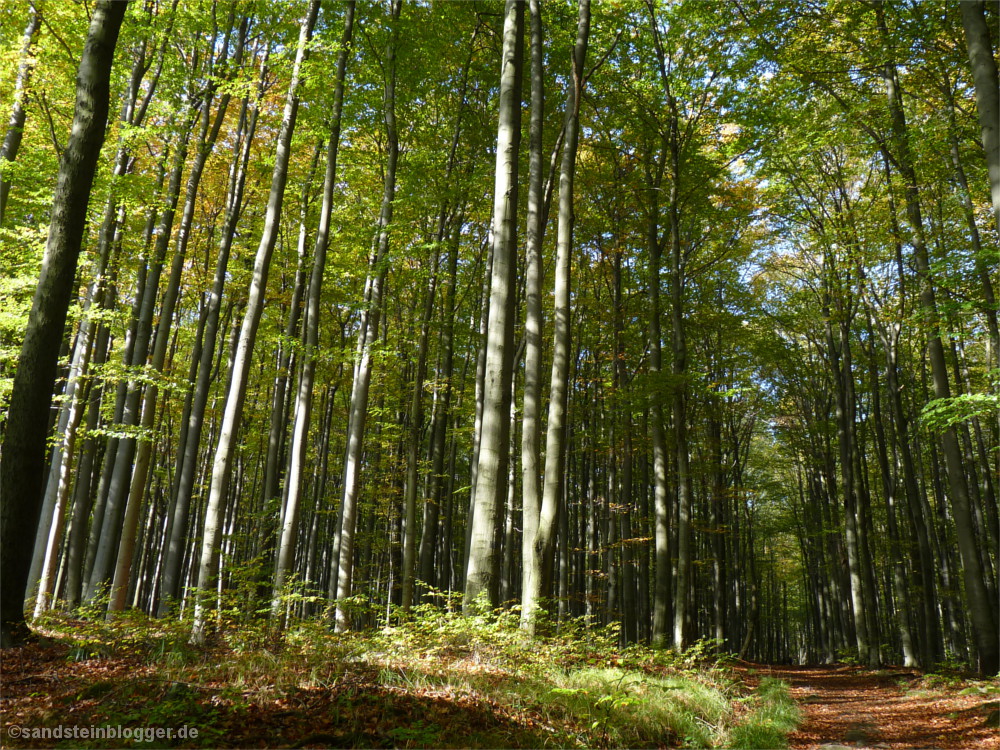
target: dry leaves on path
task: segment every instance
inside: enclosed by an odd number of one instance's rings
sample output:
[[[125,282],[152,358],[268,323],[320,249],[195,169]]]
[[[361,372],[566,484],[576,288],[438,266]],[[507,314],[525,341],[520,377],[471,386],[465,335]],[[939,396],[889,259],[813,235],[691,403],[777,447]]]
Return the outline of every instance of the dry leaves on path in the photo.
[[[1000,750],[1000,731],[996,722],[997,694],[960,694],[965,684],[934,683],[913,670],[889,669],[874,671],[852,666],[822,667],[772,667],[760,666],[757,673],[782,679],[789,684],[791,695],[803,709],[803,723],[789,738],[791,748],[798,750],[832,749],[837,746],[886,750],[937,748],[941,750]]]

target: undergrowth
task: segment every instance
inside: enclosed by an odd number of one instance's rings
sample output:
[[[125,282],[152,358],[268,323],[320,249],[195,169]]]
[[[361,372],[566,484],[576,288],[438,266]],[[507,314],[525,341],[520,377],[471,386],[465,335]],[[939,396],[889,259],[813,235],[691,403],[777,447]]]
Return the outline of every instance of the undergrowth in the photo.
[[[783,683],[765,678],[752,693],[715,657],[713,644],[700,643],[683,654],[633,645],[620,649],[618,627],[589,627],[580,619],[558,625],[542,620],[533,639],[519,629],[517,608],[464,616],[455,609],[427,605],[393,617],[388,627],[347,633],[332,633],[326,617],[302,621],[279,633],[265,617],[219,618],[215,635],[205,649],[188,645],[189,623],[175,619],[153,620],[131,613],[108,622],[99,617],[49,615],[35,625],[50,638],[68,646],[66,660],[109,664],[125,659],[132,667],[74,690],[76,703],[94,721],[197,725],[203,729],[197,741],[186,740],[176,746],[239,746],[255,739],[269,746],[436,747],[611,747],[779,748],[799,717]]]

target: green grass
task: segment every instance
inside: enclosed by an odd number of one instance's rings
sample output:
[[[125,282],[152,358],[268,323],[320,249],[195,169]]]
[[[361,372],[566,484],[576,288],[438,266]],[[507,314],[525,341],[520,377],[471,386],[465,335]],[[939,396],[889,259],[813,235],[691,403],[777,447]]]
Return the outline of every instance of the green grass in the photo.
[[[798,724],[801,718],[801,712],[790,696],[787,685],[783,682],[774,678],[765,677],[761,679],[753,697],[753,708],[749,715],[730,730],[727,747],[741,750],[776,750],[787,747],[787,736]]]

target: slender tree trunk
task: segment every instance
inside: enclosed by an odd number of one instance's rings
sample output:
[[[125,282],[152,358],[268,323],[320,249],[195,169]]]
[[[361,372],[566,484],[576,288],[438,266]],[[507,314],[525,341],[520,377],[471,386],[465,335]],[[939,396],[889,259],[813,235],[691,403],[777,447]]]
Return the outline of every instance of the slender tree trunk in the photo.
[[[941,653],[941,638],[934,571],[936,567],[934,552],[923,509],[923,495],[917,479],[917,467],[913,457],[909,424],[902,400],[902,387],[899,381],[899,347],[901,324],[897,322],[880,330],[885,357],[886,387],[895,435],[895,443],[901,470],[907,513],[916,540],[920,579],[922,638],[922,660],[928,668]],[[887,183],[890,222],[896,258],[896,267],[901,291],[905,291],[905,271],[902,256],[902,239],[897,220],[897,213],[891,185],[891,170],[888,157],[882,154]],[[897,319],[905,320],[907,295],[901,292]]]
[[[448,483],[446,477],[454,478],[452,471],[445,475],[445,464],[447,448],[447,429],[451,413],[456,290],[459,246],[463,217],[459,216],[449,244],[448,256],[447,287],[445,293],[444,319],[439,344],[441,362],[438,371],[438,393],[431,428],[431,457],[430,498],[425,507],[423,530],[419,553],[420,578],[427,585],[447,588],[450,586],[447,568],[450,555],[450,544],[444,545],[444,553],[438,556],[441,563],[436,570],[434,564],[435,551],[439,545],[439,520],[442,506],[452,507],[450,492],[446,491]],[[450,513],[445,512],[446,525],[450,531],[451,518]]]
[[[652,621],[651,642],[655,648],[666,647],[670,595],[669,502],[667,491],[666,443],[663,421],[662,405],[655,392],[650,392],[649,421],[652,434],[652,460],[654,500],[653,516],[654,538],[654,577],[652,601]],[[661,184],[665,163],[663,159],[664,150],[658,163],[654,164],[650,154],[646,165],[646,187],[649,199],[647,223],[647,247],[649,251],[649,279],[648,286],[649,308],[649,375],[656,380],[662,371],[662,341],[660,315],[660,269],[662,246],[659,237],[659,188]]]
[[[988,25],[985,16],[985,2],[981,0],[962,0],[959,3],[969,59],[974,81],[978,113],[991,187],[991,195],[995,222],[1000,232],[1000,82]]]
[[[891,61],[885,65],[884,73],[896,160],[904,181],[908,219],[913,233],[911,244],[920,286],[919,301],[928,340],[928,352],[934,396],[938,399],[950,398],[950,388],[943,346],[938,330],[939,318],[924,231],[919,196],[919,186],[908,141],[908,131],[899,88],[895,63]],[[982,674],[995,674],[1000,668],[1000,634],[997,623],[997,615],[990,606],[978,551],[966,479],[957,434],[953,427],[948,427],[941,436],[959,550],[962,559],[966,597],[979,657],[979,669]],[[882,1],[875,3],[876,14],[883,40],[888,47],[889,34],[885,22]]]
[[[35,602],[34,617],[38,617],[48,606],[48,598],[54,588],[57,560],[62,541],[67,503],[71,483],[70,472],[74,456],[77,429],[83,414],[84,402],[79,393],[82,388],[82,379],[86,376],[92,352],[92,323],[87,316],[87,311],[93,299],[92,295],[85,306],[84,317],[79,327],[65,394],[66,403],[61,411],[57,432],[58,442],[52,454],[42,513],[49,515],[48,524],[40,523],[39,530],[48,529],[45,537],[41,539],[36,536],[32,570],[29,576],[29,585],[38,579],[39,584]]]
[[[154,336],[154,320],[161,276],[168,248],[178,201],[190,135],[194,125],[194,113],[190,113],[186,122],[182,123],[162,212],[158,224],[153,258],[148,269],[136,326],[136,333],[129,362],[132,372],[129,378],[121,427],[125,429],[139,427],[143,420],[144,392],[140,372],[145,370],[152,345],[155,351],[166,346],[161,335],[159,343]],[[93,600],[111,580],[115,567],[119,542],[123,535],[122,531],[130,522],[138,520],[137,511],[133,505],[133,512],[126,522],[127,508],[138,440],[134,435],[121,439],[115,458],[94,566],[91,572],[88,590],[88,600]],[[162,311],[168,313],[167,326],[157,326],[157,333],[165,334],[173,314],[173,309]],[[176,298],[177,291],[168,289],[164,295],[164,303]],[[153,418],[152,412],[147,410],[147,421]],[[144,443],[152,438],[145,437]]]
[[[872,418],[875,427],[876,453],[886,507],[887,528],[889,537],[889,554],[892,567],[892,584],[895,601],[898,627],[905,667],[920,667],[913,635],[909,587],[903,557],[904,541],[901,537],[897,517],[898,475],[891,467],[882,408],[874,342],[876,339],[870,317],[869,322],[869,341],[872,342],[869,359],[869,369],[871,382]]]
[[[530,587],[525,587],[522,608],[522,621],[531,629],[539,598],[551,588],[554,550],[558,519],[563,503],[564,464],[570,367],[570,303],[574,216],[574,185],[579,134],[579,111],[590,26],[590,0],[579,0],[577,31],[570,82],[568,87],[564,130],[565,134],[559,183],[559,207],[556,264],[554,286],[554,344],[546,438],[546,456],[541,507],[532,556]]]
[[[165,616],[180,595],[181,574],[190,508],[201,443],[201,435],[212,379],[214,361],[221,348],[216,345],[220,325],[221,303],[229,259],[241,206],[253,138],[255,133],[259,110],[255,107],[247,119],[248,100],[244,100],[237,130],[237,155],[232,165],[225,220],[223,225],[212,287],[206,304],[204,333],[196,383],[193,384],[193,397],[188,423],[188,433],[183,452],[177,456],[177,489],[161,573],[158,616]]]
[[[541,427],[541,396],[544,319],[542,309],[542,242],[545,230],[543,220],[543,167],[542,158],[544,111],[544,42],[540,0],[529,0],[530,19],[531,101],[529,139],[529,170],[526,224],[525,273],[525,339],[526,345],[524,371],[521,456],[522,476],[522,554],[523,580],[521,620],[523,628],[532,631],[535,624],[529,619],[533,613],[530,608],[537,605],[537,600],[528,601],[529,592],[540,590],[533,580],[542,573],[535,565],[534,547],[536,540],[541,504],[540,443]]]
[[[453,364],[452,351],[455,281],[457,270],[457,245],[461,234],[456,234],[450,250],[448,295],[441,339],[445,369],[445,396],[443,405],[436,402],[437,409],[432,416],[431,445],[432,477],[428,484],[432,489],[424,505],[423,526],[418,559],[416,540],[416,513],[417,459],[423,419],[422,401],[430,323],[433,312],[440,253],[436,250],[425,300],[418,351],[418,358],[411,398],[409,418],[410,433],[407,452],[406,515],[402,604],[407,610],[413,602],[414,577],[418,566],[421,580],[425,585],[433,585],[433,557],[441,497],[446,425],[450,400],[450,381]],[[445,183],[451,183],[462,132],[462,115],[466,105],[468,78],[472,57],[472,46],[463,69],[458,111],[445,173]],[[443,201],[439,211],[435,240],[437,249],[444,242],[451,222],[458,216],[459,232],[463,220],[462,211],[449,210],[448,201]],[[478,26],[472,36],[473,43],[478,33]]]
[[[492,263],[483,393],[484,401],[469,552],[466,568],[464,610],[467,614],[476,611],[478,598],[485,597],[490,605],[496,605],[496,551],[494,543],[502,517],[502,505],[506,496],[506,482],[509,457],[509,402],[513,369],[514,303],[515,299],[519,145],[520,141],[521,92],[524,4],[521,0],[507,0],[505,6],[500,85],[499,119],[494,193]]]
[[[15,161],[22,141],[24,125],[26,120],[25,100],[28,94],[28,87],[34,64],[32,47],[41,26],[41,12],[32,4],[30,11],[29,19],[23,35],[20,56],[20,62],[14,88],[12,109],[6,133],[0,148],[0,163]],[[6,210],[11,184],[9,180],[0,175],[0,226],[4,225]]]
[[[85,225],[90,194],[107,124],[110,92],[110,74],[119,32],[128,3],[100,0],[94,7],[77,77],[74,121],[61,161],[55,190],[47,244],[15,375],[3,444],[0,471],[0,564],[4,571],[4,584],[0,598],[0,647],[11,646],[25,634],[23,606],[35,530],[39,519],[44,473],[46,433],[37,426],[47,424],[56,374],[59,343],[63,336]]]
[[[360,325],[354,379],[351,396],[341,504],[340,545],[337,561],[335,626],[339,632],[349,627],[349,615],[342,601],[351,595],[354,570],[354,547],[360,491],[360,477],[372,368],[372,349],[378,339],[389,253],[389,235],[395,197],[399,146],[395,107],[396,58],[399,35],[398,22],[402,7],[402,0],[393,0],[390,9],[390,34],[386,49],[385,69],[384,118],[387,142],[387,157],[384,175],[383,194],[373,254],[370,261],[365,298],[366,306]]]
[[[428,348],[440,259],[440,244],[443,239],[446,226],[446,216],[442,210],[432,259],[430,274],[424,294],[424,301],[420,324],[420,332],[417,347],[417,360],[415,364],[407,416],[406,475],[404,494],[404,532],[401,604],[403,610],[408,612],[413,603],[417,558],[417,500],[419,476],[419,455],[424,416],[423,401],[424,380],[426,381]]]
[[[673,647],[679,651],[686,647],[685,629],[688,617],[688,605],[691,594],[691,530],[692,494],[689,460],[687,401],[687,343],[685,325],[685,257],[680,238],[679,198],[681,178],[679,117],[676,100],[669,95],[670,119],[668,144],[671,168],[670,201],[668,211],[670,246],[670,275],[672,350],[672,374],[675,381],[672,390],[672,410],[674,434],[675,466],[677,478],[677,553],[676,580],[674,592]]]
[[[250,292],[230,375],[219,438],[213,462],[211,485],[206,511],[198,574],[198,587],[203,593],[212,582],[218,560],[223,508],[228,494],[236,445],[236,434],[242,414],[251,363],[251,355],[262,312],[271,257],[277,239],[288,171],[291,139],[295,126],[298,108],[298,86],[319,10],[320,0],[312,0],[301,25],[295,61],[276,146],[276,154],[263,231],[255,259]],[[196,643],[204,643],[206,622],[206,601],[201,593],[196,598],[191,640]]]
[[[84,558],[86,549],[87,525],[93,504],[93,494],[96,489],[92,484],[93,468],[98,459],[98,437],[93,434],[100,422],[100,410],[104,387],[104,383],[96,383],[91,386],[87,397],[88,411],[85,429],[87,434],[75,472],[76,482],[72,504],[72,515],[67,545],[66,567],[67,571],[64,598],[71,608],[78,606],[81,598],[84,573]],[[93,360],[94,369],[103,366],[107,359],[109,344],[109,328],[101,324],[95,337]],[[114,293],[108,289],[102,308],[112,310]]]
[[[212,90],[210,90],[202,104],[202,123],[197,152],[188,176],[180,223],[178,227],[170,274],[161,304],[160,313],[150,365],[152,372],[158,375],[165,369],[170,332],[180,292],[181,279],[194,218],[201,178],[207,161],[213,150],[227,112],[230,96],[227,92],[220,99],[213,122],[211,116]],[[109,613],[124,610],[131,571],[138,527],[153,450],[153,439],[148,439],[138,443],[112,584]],[[141,425],[144,433],[153,433],[159,387],[155,381],[147,385],[143,396]],[[246,23],[244,19],[232,62],[238,66],[242,61]],[[160,228],[165,238],[170,236],[169,225]]]
[[[273,520],[276,513],[279,519],[278,533],[280,537],[285,511],[285,505],[281,486],[282,470],[287,468],[284,452],[288,431],[292,392],[289,388],[289,381],[294,382],[292,374],[295,369],[293,354],[302,313],[302,300],[308,281],[307,267],[308,253],[307,223],[313,183],[322,150],[322,141],[317,141],[307,179],[302,188],[299,213],[299,229],[297,245],[297,263],[287,315],[283,339],[279,341],[273,391],[271,397],[270,419],[258,529],[255,540],[254,555],[269,561],[273,549],[269,543],[274,534]],[[284,495],[286,499],[288,486],[286,481]]]
[[[296,396],[289,469],[287,477],[288,494],[279,541],[275,570],[272,612],[279,612],[281,595],[287,582],[288,573],[292,570],[298,533],[300,497],[303,489],[309,421],[319,342],[320,305],[333,206],[345,79],[353,32],[355,1],[349,0],[345,7],[344,27],[338,57],[324,187],[304,317],[305,341],[304,359]]]
[[[470,486],[468,512],[465,521],[464,545],[459,572],[464,590],[466,572],[471,549],[472,533],[476,507],[476,489],[478,482],[479,461],[482,433],[488,331],[489,323],[490,294],[493,260],[493,244],[491,240],[486,256],[485,269],[480,297],[479,314],[479,325],[476,354],[475,405],[475,416],[473,426],[473,449],[470,467]]]

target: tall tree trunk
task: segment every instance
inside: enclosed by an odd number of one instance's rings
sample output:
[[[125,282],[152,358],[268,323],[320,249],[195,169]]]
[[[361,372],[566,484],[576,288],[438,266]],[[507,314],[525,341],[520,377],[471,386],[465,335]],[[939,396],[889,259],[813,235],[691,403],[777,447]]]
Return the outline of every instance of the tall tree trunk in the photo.
[[[522,556],[523,578],[521,619],[523,629],[533,629],[531,605],[537,606],[537,601],[528,602],[528,593],[539,590],[533,579],[542,573],[534,565],[534,552],[541,505],[540,457],[542,358],[544,322],[542,308],[542,242],[545,230],[543,219],[543,165],[542,160],[544,109],[544,42],[540,0],[529,0],[530,19],[531,99],[529,138],[529,170],[526,224],[525,273],[525,354],[523,396],[521,462],[522,472]]]
[[[255,259],[249,296],[235,355],[231,368],[218,444],[213,461],[211,485],[206,510],[198,573],[198,587],[203,593],[212,582],[219,557],[219,545],[224,504],[228,494],[236,445],[235,440],[244,405],[254,343],[262,312],[270,263],[278,233],[288,171],[291,140],[295,127],[299,103],[298,90],[303,64],[308,54],[309,44],[319,11],[320,0],[311,0],[301,26],[294,66],[277,140],[275,161],[262,235]],[[206,620],[206,602],[202,594],[196,597],[191,639],[196,643],[204,643]]]
[[[146,367],[151,344],[155,350],[166,345],[163,339],[171,321],[157,327],[157,333],[163,334],[158,342],[154,336],[154,320],[159,291],[159,284],[168,248],[177,206],[190,136],[196,118],[193,111],[182,124],[162,212],[158,224],[153,257],[149,265],[136,324],[136,333],[129,363],[131,369],[121,426],[125,429],[139,427],[143,419],[144,391],[141,375]],[[108,493],[97,552],[88,587],[88,600],[92,600],[103,592],[105,584],[111,581],[117,558],[116,554],[124,525],[138,440],[134,434],[120,440]],[[176,298],[176,289],[172,294],[169,288],[164,295],[165,302]],[[153,412],[147,411],[146,420],[153,419]],[[135,509],[130,520],[138,520]],[[169,315],[172,319],[173,311],[169,310]],[[144,443],[152,439],[146,436]]]
[[[81,599],[84,574],[84,556],[86,548],[87,526],[93,504],[93,468],[98,459],[98,438],[94,433],[99,426],[101,405],[104,389],[104,383],[96,383],[91,386],[87,398],[88,410],[85,428],[86,436],[75,472],[75,485],[72,503],[72,515],[67,544],[65,592],[63,596],[70,608],[78,606]],[[96,369],[104,365],[108,355],[110,331],[106,325],[101,324],[95,337],[93,364]],[[103,309],[112,309],[114,295],[111,289],[104,294]]]
[[[463,590],[471,547],[472,533],[476,507],[476,489],[478,482],[479,461],[482,433],[487,347],[489,324],[490,292],[493,261],[493,244],[490,240],[485,260],[485,271],[482,277],[482,285],[480,294],[478,335],[477,339],[475,384],[474,388],[475,412],[473,427],[473,448],[470,467],[470,485],[468,510],[465,522],[463,553],[459,569]]]
[[[862,555],[860,548],[854,463],[855,442],[852,362],[849,333],[850,320],[834,319],[832,315],[845,316],[850,314],[841,308],[835,312],[831,309],[831,298],[844,293],[843,280],[830,251],[824,254],[824,296],[823,305],[827,343],[836,397],[836,416],[838,451],[843,499],[845,542],[850,583],[851,609],[859,659],[867,660],[870,648],[866,615],[867,602],[863,585]],[[836,325],[839,336],[833,331]]]
[[[898,475],[891,467],[882,409],[875,347],[875,336],[872,323],[873,313],[869,318],[869,341],[871,345],[869,359],[869,370],[871,383],[872,419],[875,428],[876,454],[886,507],[889,554],[892,567],[892,582],[900,640],[905,667],[920,667],[914,640],[911,616],[910,595],[903,557],[904,541],[899,530],[896,509],[899,484]]]
[[[15,161],[22,141],[24,125],[26,120],[25,100],[28,94],[27,90],[34,65],[32,45],[41,26],[41,12],[32,4],[30,11],[29,19],[23,35],[17,76],[14,84],[13,103],[6,133],[0,148],[0,164]],[[0,174],[0,226],[4,226],[4,222],[11,183]]]
[[[270,421],[264,470],[258,530],[255,539],[254,556],[263,558],[265,565],[273,560],[269,559],[274,549],[270,543],[274,533],[274,519],[276,511],[279,520],[277,532],[280,536],[285,509],[281,485],[282,473],[287,467],[284,451],[288,433],[289,410],[292,393],[289,386],[295,366],[293,355],[302,314],[302,300],[307,288],[308,240],[307,223],[313,183],[322,150],[322,141],[317,141],[307,179],[302,188],[299,212],[299,230],[297,244],[297,263],[287,315],[283,338],[279,340],[273,390],[271,396]],[[287,482],[283,496],[287,497]]]
[[[58,441],[52,453],[42,512],[49,515],[48,524],[39,523],[39,533],[44,528],[47,532],[41,540],[36,534],[33,564],[29,579],[29,585],[38,580],[34,617],[38,617],[48,606],[48,598],[54,588],[57,560],[62,541],[67,503],[71,483],[70,472],[74,456],[77,429],[83,414],[84,401],[79,393],[83,388],[82,379],[86,376],[92,353],[92,322],[87,315],[97,286],[91,288],[78,331],[64,397],[66,402],[60,412],[57,434]]]
[[[5,579],[0,600],[0,648],[12,645],[24,635],[23,606],[35,530],[38,523],[43,490],[46,433],[37,426],[47,424],[56,374],[59,345],[63,335],[86,221],[87,208],[101,147],[104,141],[109,107],[111,66],[127,3],[101,0],[94,7],[78,71],[73,125],[60,163],[45,254],[17,366],[3,444],[0,471],[0,559]]]
[[[409,441],[407,449],[406,516],[406,535],[404,541],[403,583],[402,602],[404,609],[409,609],[413,600],[414,579],[419,565],[420,578],[425,585],[433,585],[433,557],[441,497],[446,425],[450,400],[450,381],[453,364],[452,343],[454,320],[454,287],[457,270],[457,244],[461,234],[456,234],[450,248],[448,295],[441,339],[445,369],[445,396],[443,405],[435,402],[437,409],[432,416],[431,447],[432,476],[428,485],[432,489],[424,505],[423,524],[418,560],[416,540],[416,509],[417,463],[423,418],[422,404],[430,323],[433,312],[441,246],[444,242],[451,222],[458,218],[458,227],[462,224],[465,196],[458,200],[462,205],[449,207],[448,200],[443,200],[439,210],[435,240],[435,255],[425,297],[415,379],[412,388],[409,418]],[[462,133],[462,117],[466,104],[469,71],[474,47],[470,46],[470,51],[462,71],[458,109],[445,174],[445,182],[451,184]],[[472,36],[472,43],[478,34],[478,26]]]
[[[372,349],[378,339],[388,262],[390,225],[392,221],[399,153],[399,146],[395,107],[396,58],[399,35],[398,22],[402,7],[402,0],[393,0],[390,9],[390,36],[386,46],[385,67],[384,120],[386,128],[387,150],[382,199],[374,249],[370,262],[366,284],[365,307],[359,329],[354,378],[351,395],[340,514],[340,547],[337,561],[335,626],[341,631],[349,627],[349,615],[342,601],[351,595],[354,570],[354,546],[360,490],[360,477],[372,368]]]
[[[899,381],[899,344],[902,327],[898,321],[879,329],[885,356],[886,387],[895,435],[895,443],[901,470],[907,513],[916,541],[920,581],[922,637],[921,642],[921,656],[925,665],[930,666],[941,653],[941,638],[935,580],[935,556],[923,509],[923,494],[917,478],[917,467],[912,453],[908,421],[902,398],[902,387]],[[901,290],[905,292],[905,270],[902,253],[903,242],[897,219],[897,212],[891,184],[891,167],[887,156],[883,153],[883,164],[886,175],[890,223],[896,258],[896,270]],[[897,320],[904,320],[906,315],[907,294],[901,292]]]
[[[669,94],[670,119],[668,143],[671,169],[670,200],[668,211],[670,246],[670,276],[673,386],[672,391],[672,410],[674,434],[675,466],[677,481],[677,559],[674,595],[673,646],[679,651],[686,647],[685,629],[688,616],[688,605],[691,594],[691,522],[692,494],[689,460],[687,401],[687,343],[685,325],[685,254],[682,247],[680,235],[679,199],[681,178],[679,116],[676,99]]]
[[[304,359],[296,396],[294,421],[291,441],[289,471],[286,479],[288,491],[275,568],[272,612],[279,612],[280,596],[287,582],[288,573],[292,570],[297,539],[300,498],[303,490],[308,431],[319,339],[319,322],[323,275],[325,270],[333,206],[345,79],[348,59],[351,53],[355,7],[355,0],[349,0],[345,7],[344,27],[338,57],[324,187],[304,317],[305,341]]]
[[[518,171],[521,112],[521,92],[524,4],[522,0],[508,0],[505,4],[500,82],[499,119],[494,190],[492,264],[483,394],[484,399],[474,504],[468,558],[466,566],[464,610],[468,614],[476,610],[478,598],[485,596],[490,605],[496,603],[497,588],[495,539],[502,519],[502,505],[506,496],[506,484],[509,455],[509,402],[513,369],[514,304],[516,293]]]
[[[417,350],[417,358],[413,371],[409,406],[406,421],[407,426],[406,455],[406,475],[404,493],[404,527],[401,606],[404,611],[409,611],[413,603],[417,560],[417,500],[419,477],[419,458],[424,416],[423,399],[424,383],[426,379],[428,349],[440,260],[440,244],[444,237],[447,218],[443,209],[439,219],[429,278],[424,293]]]
[[[653,523],[654,531],[654,579],[651,609],[652,613],[651,642],[655,648],[666,647],[670,596],[669,503],[667,491],[667,458],[662,405],[654,389],[650,389],[649,420],[652,436],[652,481],[654,493]],[[661,159],[654,164],[652,154],[647,156],[646,173],[646,188],[649,202],[648,208],[646,244],[649,252],[648,311],[649,339],[649,375],[656,380],[662,371],[662,340],[660,314],[660,269],[662,246],[659,236],[659,192],[665,165],[665,149],[661,149]]]
[[[170,276],[161,303],[159,320],[149,367],[156,378],[164,371],[171,329],[180,292],[181,283],[202,175],[222,127],[231,97],[227,92],[221,96],[213,122],[210,111],[215,87],[212,83],[202,103],[202,121],[196,155],[190,169],[185,189],[185,199],[177,232]],[[148,439],[138,443],[112,583],[109,612],[121,611],[125,607],[142,503],[145,495],[146,481],[152,458],[153,440]],[[159,387],[155,380],[147,385],[143,395],[141,425],[144,433],[153,433]],[[232,63],[237,66],[241,65],[247,22],[245,18],[236,42]],[[171,235],[167,226],[160,228],[166,238]],[[209,65],[209,75],[213,72],[214,65]]]
[[[546,455],[542,500],[531,563],[530,587],[525,587],[522,608],[522,621],[531,630],[539,598],[551,588],[554,548],[559,514],[563,511],[563,486],[565,469],[566,415],[568,403],[570,366],[570,302],[574,215],[574,185],[579,134],[579,111],[590,26],[590,0],[578,0],[579,12],[571,75],[567,93],[562,160],[560,169],[556,267],[554,285],[554,346],[550,385],[550,396],[546,429]]]
[[[988,25],[985,18],[985,2],[981,0],[962,0],[959,4],[975,88],[978,114],[991,187],[991,195],[995,222],[1000,232],[1000,82]]]
[[[425,507],[423,531],[419,553],[420,578],[426,584],[450,590],[451,552],[450,537],[453,505],[450,486],[454,484],[454,439],[448,450],[448,428],[451,418],[453,393],[456,389],[453,382],[454,368],[454,338],[458,259],[464,213],[460,211],[449,241],[447,268],[447,283],[442,327],[438,346],[440,361],[437,373],[438,390],[431,428],[431,467],[429,500]],[[445,530],[443,536],[439,527],[442,508],[445,513]],[[445,463],[450,452],[451,470],[445,471]],[[435,568],[435,554],[440,564]]]
[[[924,231],[919,196],[919,187],[908,140],[908,132],[895,63],[890,60],[885,66],[884,74],[896,161],[905,185],[907,215],[912,232],[911,243],[920,284],[919,301],[928,340],[928,352],[934,396],[938,399],[950,398],[950,388],[944,350],[939,331],[939,318]],[[941,436],[959,550],[962,559],[966,596],[979,656],[979,669],[982,674],[995,674],[1000,668],[1000,634],[997,623],[997,614],[991,610],[979,556],[968,491],[957,433],[953,427],[948,427]],[[885,22],[883,3],[879,0],[875,4],[877,19],[884,44],[889,48],[889,33]]]
[[[166,616],[180,595],[181,576],[190,507],[197,469],[202,430],[212,379],[214,360],[223,347],[216,347],[220,324],[221,304],[231,250],[241,209],[252,144],[260,109],[255,106],[248,117],[249,101],[245,98],[238,123],[236,155],[231,168],[225,220],[223,224],[212,287],[206,303],[205,322],[197,379],[193,386],[193,395],[188,424],[188,433],[183,452],[177,456],[177,489],[161,572],[158,611],[158,616]],[[263,93],[259,84],[258,94]],[[266,70],[266,60],[262,69]]]

